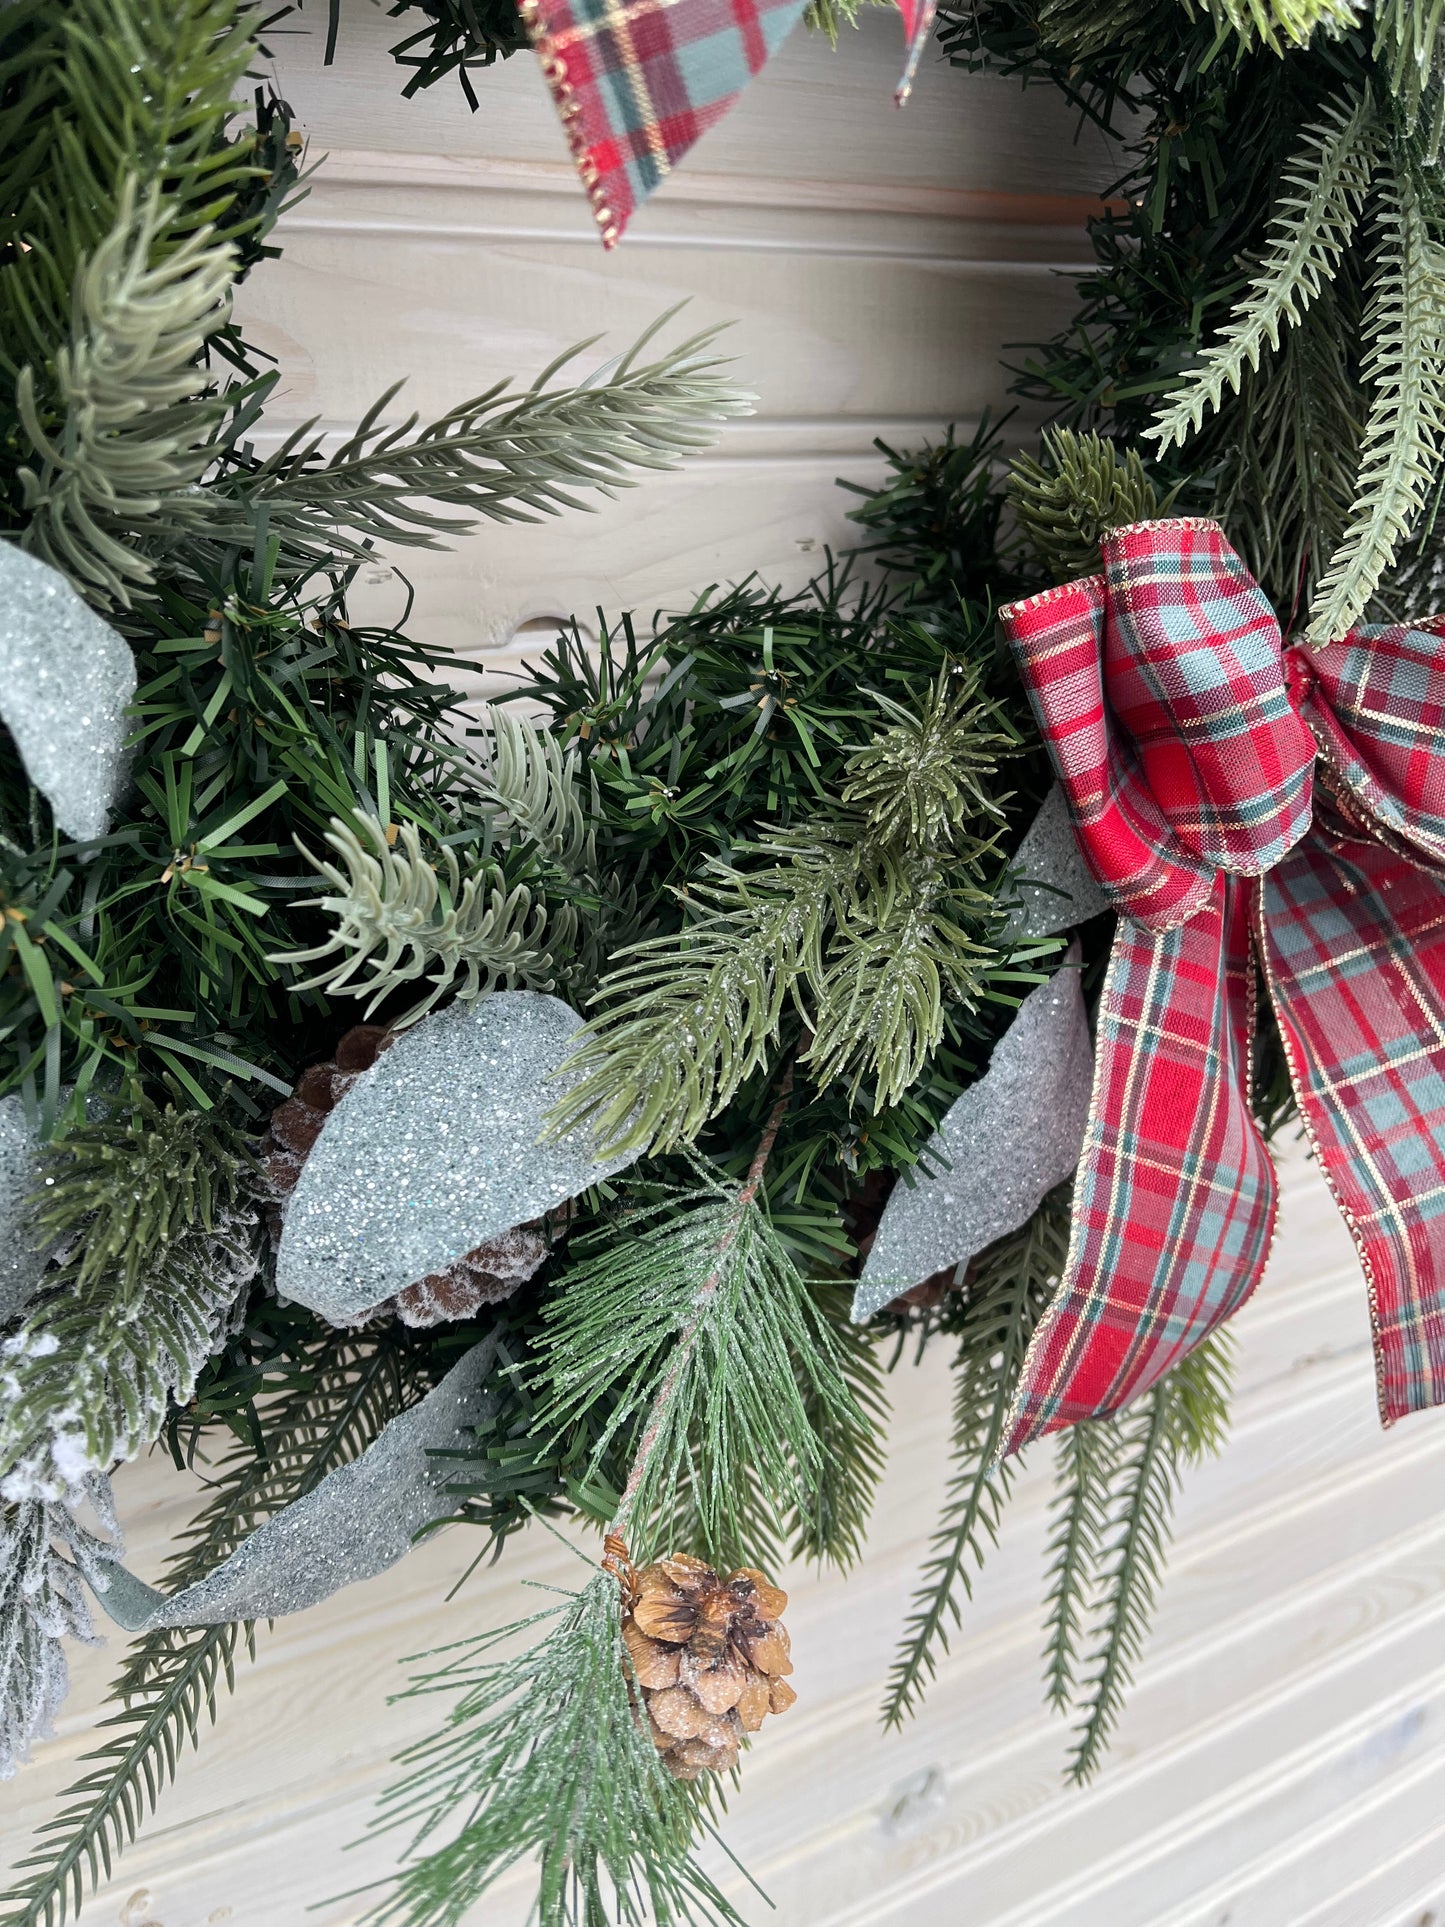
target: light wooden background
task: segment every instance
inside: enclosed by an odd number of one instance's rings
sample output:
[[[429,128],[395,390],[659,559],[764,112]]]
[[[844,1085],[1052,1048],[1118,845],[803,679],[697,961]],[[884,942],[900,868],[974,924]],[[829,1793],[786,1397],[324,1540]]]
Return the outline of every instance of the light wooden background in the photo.
[[[1242,1317],[1238,1415],[1227,1454],[1191,1481],[1157,1629],[1108,1768],[1084,1794],[1060,1784],[1066,1735],[1038,1709],[1038,1607],[1049,1483],[1043,1454],[1024,1476],[1004,1536],[922,1717],[900,1736],[881,1736],[874,1716],[892,1645],[946,1477],[947,1371],[942,1355],[898,1375],[890,1468],[862,1569],[848,1580],[789,1575],[800,1704],[754,1748],[727,1836],[774,1901],[783,1927],[1445,1927],[1445,1417],[1429,1414],[1382,1436],[1375,1421],[1363,1284],[1348,1240],[1313,1173],[1295,1156],[1270,1276]],[[283,83],[328,165],[289,224],[286,260],[259,270],[244,298],[248,329],[278,353],[286,380],[277,426],[313,413],[342,428],[396,375],[410,373],[409,405],[438,410],[600,328],[615,349],[684,294],[696,326],[723,320],[760,410],[682,476],[650,483],[596,514],[537,529],[485,532],[450,556],[409,558],[421,632],[466,650],[493,676],[518,654],[517,628],[594,607],[651,609],[753,568],[796,584],[847,531],[833,476],[874,474],[873,436],[907,444],[1002,397],[1001,346],[1046,335],[1070,305],[1056,268],[1078,256],[1080,200],[1108,177],[1108,156],[1084,146],[1052,98],[934,69],[902,116],[889,103],[899,57],[897,24],[880,16],[836,55],[800,36],[638,221],[619,255],[603,258],[533,65],[523,57],[479,81],[484,110],[474,119],[449,91],[404,104],[383,50],[398,29],[362,0],[346,9],[341,64],[323,75],[316,50],[325,6],[310,0],[311,38],[276,38]],[[388,1843],[341,1851],[363,1832],[391,1752],[424,1729],[426,1707],[385,1705],[404,1678],[398,1658],[525,1611],[524,1580],[568,1581],[570,1555],[538,1531],[445,1603],[476,1542],[443,1534],[384,1578],[276,1628],[143,1838],[84,1916],[107,1927],[346,1927],[366,1906],[334,1896],[386,1872]],[[114,1652],[82,1653],[60,1733],[0,1795],[0,1862],[17,1855],[94,1738]],[[151,1574],[192,1502],[181,1481],[154,1462],[126,1469],[118,1488],[137,1569]],[[528,1883],[514,1879],[476,1911],[487,1927],[520,1927]],[[394,607],[398,587],[378,569],[366,592],[376,609]]]

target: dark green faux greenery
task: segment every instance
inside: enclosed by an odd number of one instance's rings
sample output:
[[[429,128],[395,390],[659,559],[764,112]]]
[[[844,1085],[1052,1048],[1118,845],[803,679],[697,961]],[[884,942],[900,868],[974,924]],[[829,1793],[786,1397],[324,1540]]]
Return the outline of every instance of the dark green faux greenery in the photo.
[[[1385,4],[1355,22],[1333,10],[1270,4],[1187,8],[1173,1],[992,0],[984,9],[943,9],[942,41],[956,60],[1058,87],[1089,116],[1110,127],[1129,158],[1109,209],[1090,224],[1098,270],[1081,281],[1079,314],[1059,339],[1029,353],[1019,386],[1075,427],[1101,430],[1141,455],[1161,489],[1180,488],[1179,509],[1217,513],[1289,627],[1311,610],[1313,635],[1339,634],[1373,598],[1385,612],[1403,613],[1432,568],[1442,393],[1439,174],[1442,51],[1440,11]]]

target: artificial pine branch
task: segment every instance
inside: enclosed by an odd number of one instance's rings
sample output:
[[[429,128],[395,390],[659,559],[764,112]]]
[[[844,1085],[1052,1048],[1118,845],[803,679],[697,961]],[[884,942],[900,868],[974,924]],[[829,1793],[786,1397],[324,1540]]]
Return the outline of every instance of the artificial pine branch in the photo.
[[[104,1567],[115,1549],[83,1527],[66,1506],[27,1499],[15,1505],[0,1504],[0,1781],[12,1776],[35,1739],[46,1735],[68,1692],[68,1668],[63,1641],[70,1638],[95,1645],[91,1608],[81,1574],[93,1584],[104,1584]],[[87,1481],[87,1495],[109,1527],[113,1525],[105,1482],[97,1476]]]
[[[1419,184],[1407,164],[1389,173],[1380,185],[1379,240],[1365,323],[1368,348],[1361,374],[1374,390],[1363,432],[1356,494],[1348,526],[1316,591],[1307,636],[1317,643],[1346,635],[1360,619],[1398,551],[1418,519],[1435,482],[1445,440],[1445,252],[1431,233]]]
[[[259,1219],[240,1142],[200,1113],[142,1102],[127,1122],[78,1125],[50,1159],[52,1182],[43,1207],[41,1225],[65,1233],[70,1250],[65,1263],[45,1275],[41,1294],[15,1333],[0,1344],[0,1497],[60,1501],[82,1486],[86,1474],[136,1454],[157,1439],[172,1399],[185,1402],[233,1307],[259,1270]]]
[[[1361,428],[1359,398],[1347,361],[1353,325],[1345,308],[1349,293],[1327,284],[1257,373],[1245,371],[1220,474],[1216,510],[1231,539],[1286,620],[1318,578],[1343,537],[1354,493]]]
[[[1289,48],[1305,48],[1319,29],[1336,36],[1358,25],[1357,0],[1182,0],[1187,11],[1198,11],[1213,22],[1220,33],[1233,33],[1246,48],[1261,46],[1281,55]]]
[[[1226,388],[1238,394],[1246,367],[1257,372],[1265,349],[1278,350],[1282,330],[1294,327],[1334,274],[1354,234],[1371,181],[1380,143],[1378,120],[1368,89],[1329,105],[1318,123],[1308,130],[1282,176],[1286,190],[1277,201],[1262,259],[1219,340],[1208,348],[1177,390],[1171,393],[1147,434],[1163,453],[1199,429],[1207,412],[1219,410]]]
[[[11,1909],[0,1916],[0,1927],[60,1927],[127,1848],[178,1768],[185,1744],[198,1745],[204,1717],[214,1722],[220,1685],[232,1689],[235,1650],[240,1639],[253,1651],[253,1627],[230,1624],[152,1632],[135,1641],[110,1692],[121,1708],[104,1722],[110,1737],[85,1759],[93,1763],[41,1829],[36,1846],[16,1867],[16,1882],[0,1899]],[[238,1446],[216,1474],[210,1498],[183,1537],[187,1542],[166,1568],[167,1586],[176,1591],[204,1576],[262,1522],[313,1489],[328,1472],[358,1457],[394,1416],[428,1389],[415,1361],[381,1338],[332,1332],[313,1349],[295,1385],[267,1415],[264,1453]]]
[[[596,863],[595,832],[580,774],[580,760],[575,746],[565,749],[557,738],[518,714],[493,705],[486,712],[487,755],[467,766],[475,776],[478,795],[487,809],[496,813],[499,832],[531,844],[545,860],[576,879],[593,879]]]
[[[596,1473],[615,1441],[633,1441],[630,1469],[611,1524],[645,1562],[687,1523],[688,1547],[724,1569],[772,1553],[778,1531],[792,1534],[802,1548],[846,1559],[866,1511],[878,1463],[870,1420],[853,1387],[875,1394],[877,1383],[846,1358],[835,1331],[758,1203],[764,1172],[788,1104],[793,1077],[788,1069],[744,1183],[736,1188],[700,1164],[696,1189],[672,1193],[625,1216],[598,1252],[567,1273],[539,1344],[540,1427],[555,1436],[602,1419],[590,1467]]]
[[[1066,1712],[1075,1696],[1080,1648],[1092,1607],[1094,1590],[1105,1553],[1111,1483],[1118,1463],[1119,1439],[1111,1424],[1086,1421],[1069,1427],[1058,1435],[1056,1454],[1057,1490],[1051,1506],[1054,1522],[1048,1550],[1050,1560],[1046,1598],[1045,1680],[1047,1702],[1053,1711]]]
[[[1068,1228],[1067,1193],[1052,1192],[1024,1227],[995,1244],[977,1260],[954,1325],[958,1335],[951,1451],[953,1464],[943,1515],[933,1537],[888,1686],[883,1715],[886,1726],[897,1727],[917,1708],[943,1654],[949,1650],[949,1624],[962,1625],[961,1593],[972,1596],[972,1567],[983,1566],[987,1543],[996,1543],[999,1521],[1018,1468],[1016,1457],[996,1463],[1030,1338],[1060,1274],[1067,1248]]]
[[[1403,130],[1408,134],[1423,133],[1423,157],[1430,165],[1438,161],[1445,124],[1445,88],[1442,84],[1442,72],[1445,68],[1445,0],[1375,0],[1374,54],[1393,99],[1398,103]]]
[[[224,494],[234,492],[265,512],[287,555],[323,566],[339,555],[363,556],[377,540],[435,549],[475,526],[477,518],[513,523],[589,506],[577,490],[611,491],[634,484],[633,469],[664,470],[712,443],[719,422],[751,412],[752,398],[724,377],[725,362],[710,352],[717,330],[698,334],[646,362],[640,356],[675,310],[649,327],[623,356],[568,389],[549,385],[582,349],[558,357],[520,397],[503,381],[418,430],[416,414],[389,428],[383,414],[402,384],[396,384],[376,401],[341,447],[328,455],[312,421],[300,426],[273,455],[255,461],[237,446],[212,486],[216,541],[227,540]],[[436,504],[462,511],[443,514]]]
[[[693,1842],[705,1816],[707,1795],[667,1774],[634,1703],[635,1688],[621,1641],[619,1583],[605,1570],[576,1593],[530,1617],[425,1657],[435,1662],[402,1697],[441,1693],[458,1695],[443,1729],[399,1756],[407,1774],[384,1795],[379,1827],[409,1829],[411,1842],[393,1890],[366,1919],[406,1927],[455,1927],[508,1868],[535,1855],[538,1862],[537,1927],[641,1927],[742,1927],[741,1918],[693,1858]],[[432,1839],[460,1811],[465,1817],[459,1831],[438,1845]],[[523,1636],[532,1642],[521,1652],[505,1650]]]
[[[206,501],[193,487],[210,464],[214,431],[227,406],[210,392],[210,376],[198,362],[205,344],[227,323],[236,252],[203,227],[172,248],[164,245],[175,211],[154,182],[142,193],[131,176],[121,189],[114,226],[75,273],[70,340],[55,356],[53,386],[64,411],[63,425],[50,432],[43,421],[33,367],[22,367],[16,382],[16,407],[39,464],[18,470],[28,522],[22,541],[100,604],[130,604],[133,590],[154,581],[155,565],[139,544],[172,539],[205,518]]]
[[[940,678],[916,714],[879,696],[887,727],[847,760],[841,792],[832,809],[789,830],[769,829],[749,853],[773,859],[769,867],[743,869],[719,862],[688,893],[706,909],[678,934],[649,940],[624,950],[593,1001],[603,1004],[570,1062],[581,1080],[555,1114],[558,1129],[590,1120],[608,1145],[662,1151],[690,1141],[765,1060],[790,1000],[812,1030],[801,1061],[822,1085],[836,1078],[875,1078],[874,1104],[883,1109],[912,1085],[941,1039],[945,1000],[975,1001],[994,966],[978,920],[990,901],[979,880],[1001,813],[986,784],[1010,744],[995,707],[978,696],[979,674],[957,668]]]
[[[1185,1467],[1218,1450],[1227,1423],[1231,1351],[1225,1335],[1205,1340],[1150,1392],[1110,1420],[1094,1422],[1112,1430],[1114,1440],[1102,1450],[1113,1457],[1105,1543],[1096,1565],[1094,1643],[1068,1772],[1076,1784],[1086,1782],[1097,1770],[1146,1639],[1163,1574],[1174,1504]],[[1091,1532],[1092,1549],[1098,1552],[1100,1534]]]
[[[1009,489],[1019,529],[1033,553],[1055,581],[1064,582],[1098,571],[1102,538],[1113,529],[1167,515],[1176,490],[1163,495],[1146,474],[1137,450],[1120,451],[1100,435],[1058,427],[1043,431],[1041,461],[1020,453],[1011,464]]]
[[[393,1021],[396,1028],[417,1022],[450,990],[469,1001],[498,986],[552,989],[552,960],[547,910],[522,883],[508,890],[498,864],[486,859],[464,879],[452,846],[439,845],[439,867],[423,858],[419,829],[410,821],[393,828],[395,844],[378,818],[359,810],[354,815],[358,830],[334,818],[325,840],[343,861],[344,870],[298,847],[336,894],[304,900],[304,906],[323,909],[338,925],[325,942],[310,949],[279,953],[268,961],[295,966],[335,957],[321,971],[294,984],[298,992],[321,990],[329,996],[367,998],[366,1017],[394,991],[422,980],[427,994]]]

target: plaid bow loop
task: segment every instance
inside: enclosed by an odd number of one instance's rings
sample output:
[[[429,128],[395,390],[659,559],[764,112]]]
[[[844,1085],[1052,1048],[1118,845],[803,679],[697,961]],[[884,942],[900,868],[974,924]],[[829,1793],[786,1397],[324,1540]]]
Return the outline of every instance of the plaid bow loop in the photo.
[[[1045,741],[1050,745],[1089,866],[1120,911],[1147,928],[1165,931],[1197,914],[1211,899],[1217,871],[1254,875],[1271,866],[1305,833],[1310,821],[1315,744],[1285,691],[1279,626],[1267,601],[1213,522],[1180,519],[1117,530],[1104,540],[1104,573],[1013,606],[1003,614]]]
[[[1445,1400],[1445,669],[1436,627],[1363,629],[1318,651],[1287,651],[1268,603],[1215,523],[1175,519],[1117,531],[1104,542],[1102,572],[1001,613],[1087,861],[1122,914],[1098,1011],[1095,1091],[1076,1180],[1071,1247],[1059,1290],[1040,1324],[1024,1367],[1005,1451],[1072,1422],[1116,1409],[1152,1385],[1248,1297],[1263,1270],[1276,1214],[1275,1172],[1248,1103],[1259,972],[1273,1003],[1300,1109],[1368,1276],[1383,1420]]]

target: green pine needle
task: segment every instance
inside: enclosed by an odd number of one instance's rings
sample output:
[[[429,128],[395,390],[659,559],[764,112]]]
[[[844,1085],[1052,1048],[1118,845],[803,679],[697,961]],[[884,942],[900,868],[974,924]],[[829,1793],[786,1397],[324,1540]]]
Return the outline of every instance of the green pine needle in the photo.
[[[1288,48],[1305,48],[1319,29],[1336,36],[1358,25],[1359,9],[1356,0],[1182,0],[1188,12],[1198,11],[1213,21],[1219,31],[1235,34],[1245,48],[1263,47],[1277,54],[1284,54]]]
[[[1054,580],[1061,583],[1096,572],[1100,565],[1100,543],[1110,530],[1167,515],[1175,493],[1162,494],[1147,476],[1137,450],[1122,453],[1102,436],[1061,427],[1043,431],[1041,462],[1023,453],[1012,462],[1009,489],[1021,535]]]
[[[999,1522],[1018,1467],[1014,1458],[995,1465],[1031,1336],[1056,1283],[1066,1255],[1068,1232],[1067,1193],[1052,1193],[1025,1226],[989,1249],[978,1261],[959,1315],[952,1439],[952,1472],[942,1517],[933,1537],[887,1690],[883,1714],[886,1726],[898,1727],[916,1710],[943,1654],[949,1650],[949,1625],[962,1625],[961,1595],[972,1596],[972,1568],[982,1568],[988,1544],[996,1543]]]
[[[790,1003],[813,1031],[800,1061],[820,1084],[847,1077],[854,1095],[865,1077],[875,1079],[874,1107],[891,1104],[917,1079],[942,1037],[945,1001],[975,1002],[997,960],[981,936],[991,903],[979,880],[1001,813],[986,784],[1010,744],[995,708],[977,696],[978,675],[957,670],[942,677],[916,713],[878,696],[887,727],[848,760],[841,794],[828,809],[790,829],[769,829],[745,854],[772,859],[767,868],[712,863],[710,880],[694,882],[688,896],[703,913],[677,933],[624,949],[593,1001],[603,1003],[569,1064],[581,1079],[554,1114],[558,1130],[590,1120],[609,1147],[664,1151],[689,1142],[768,1058]]]
[[[1087,1421],[1069,1427],[1058,1436],[1056,1458],[1058,1488],[1052,1506],[1054,1524],[1049,1543],[1050,1562],[1046,1603],[1045,1679],[1047,1702],[1053,1711],[1067,1712],[1077,1689],[1077,1671],[1081,1645],[1091,1611],[1095,1582],[1105,1556],[1111,1484],[1117,1465],[1119,1442],[1114,1426]]]
[[[1206,1340],[1150,1392],[1110,1420],[1093,1422],[1113,1433],[1110,1441],[1095,1448],[1094,1470],[1109,1470],[1108,1522],[1102,1536],[1095,1524],[1083,1533],[1095,1558],[1092,1648],[1077,1703],[1082,1714],[1069,1765],[1070,1778],[1081,1785],[1097,1772],[1145,1642],[1162,1579],[1170,1536],[1170,1521],[1183,1470],[1219,1448],[1227,1424],[1231,1347],[1226,1335]],[[1058,1685],[1066,1690],[1074,1676],[1073,1646],[1066,1653],[1059,1647]],[[1102,1503],[1096,1484],[1075,1488],[1079,1499],[1094,1510]]]
[[[569,1272],[548,1313],[539,1349],[540,1430],[559,1436],[584,1422],[601,1423],[591,1469],[599,1470],[615,1440],[630,1447],[645,1432],[644,1460],[625,1501],[627,1537],[639,1562],[678,1543],[725,1568],[772,1557],[780,1534],[800,1551],[845,1560],[855,1552],[879,1468],[877,1378],[841,1338],[755,1199],[701,1166],[696,1190],[673,1193],[626,1216],[600,1251]]]
[[[1226,388],[1238,393],[1246,367],[1257,371],[1264,351],[1278,349],[1282,330],[1294,326],[1335,272],[1352,238],[1370,185],[1379,145],[1377,118],[1368,91],[1329,106],[1317,124],[1308,130],[1284,172],[1285,191],[1277,201],[1262,260],[1218,341],[1209,347],[1179,388],[1172,392],[1147,433],[1163,452],[1201,428],[1206,413],[1220,409]]]
[[[296,983],[293,989],[366,999],[367,1018],[393,992],[421,981],[427,993],[392,1022],[398,1028],[417,1022],[449,991],[469,1001],[496,987],[550,990],[554,983],[547,910],[522,883],[508,890],[499,866],[487,859],[464,880],[453,848],[441,845],[437,864],[426,860],[415,824],[401,824],[393,847],[379,818],[359,810],[353,814],[357,829],[334,818],[325,839],[344,864],[344,870],[298,846],[335,894],[304,900],[302,907],[320,908],[337,922],[327,941],[310,949],[279,953],[267,961],[294,966],[330,959],[319,972]]]
[[[433,1654],[404,1697],[443,1693],[457,1696],[443,1729],[399,1756],[406,1773],[384,1796],[377,1827],[408,1829],[412,1840],[392,1892],[365,1918],[402,1927],[455,1927],[509,1868],[535,1855],[538,1862],[537,1927],[642,1927],[742,1927],[741,1918],[693,1858],[694,1840],[706,1821],[706,1796],[669,1777],[638,1714],[621,1636],[619,1587],[610,1573],[599,1573],[583,1590],[532,1616]],[[463,1824],[440,1844],[433,1837],[460,1812]]]
[[[1308,632],[1310,641],[1321,642],[1345,636],[1361,618],[1399,550],[1416,523],[1435,484],[1445,444],[1445,250],[1432,236],[1419,186],[1407,168],[1389,174],[1380,187],[1379,243],[1365,326],[1368,348],[1361,374],[1374,390],[1363,433],[1358,478],[1349,524],[1315,595]]]
[[[55,354],[55,388],[66,414],[59,430],[46,430],[32,367],[20,370],[15,403],[40,465],[18,471],[29,521],[23,543],[60,570],[97,603],[130,605],[132,589],[152,583],[155,567],[139,544],[173,537],[204,518],[207,504],[193,488],[210,463],[215,429],[225,411],[199,358],[206,342],[226,324],[237,256],[204,227],[175,246],[166,246],[175,211],[154,181],[143,194],[132,177],[121,190],[114,228],[76,270],[70,341]]]

